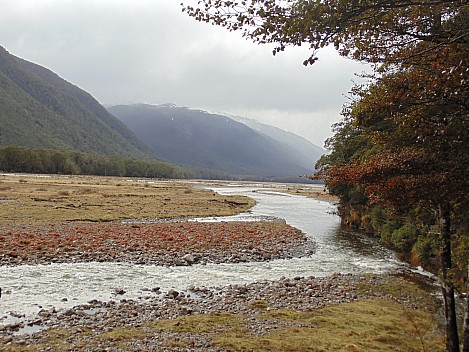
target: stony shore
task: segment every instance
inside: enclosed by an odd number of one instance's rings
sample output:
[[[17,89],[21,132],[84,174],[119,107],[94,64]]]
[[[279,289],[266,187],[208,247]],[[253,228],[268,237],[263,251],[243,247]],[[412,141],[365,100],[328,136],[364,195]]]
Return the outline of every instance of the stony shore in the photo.
[[[107,302],[91,301],[87,304],[69,309],[58,310],[54,309],[40,311],[38,319],[3,328],[0,332],[0,343],[11,350],[56,351],[64,350],[73,351],[226,351],[231,349],[225,346],[213,343],[213,337],[223,329],[232,329],[230,319],[242,316],[244,328],[253,336],[260,336],[281,328],[296,326],[301,327],[301,323],[293,320],[273,319],[266,319],[264,315],[269,311],[280,312],[284,309],[299,311],[310,311],[329,306],[353,302],[359,300],[395,299],[392,294],[385,295],[381,292],[363,289],[363,287],[374,287],[388,281],[390,277],[380,276],[362,276],[334,274],[328,277],[309,277],[283,278],[277,281],[267,281],[241,285],[231,285],[217,288],[199,287],[190,287],[185,291],[176,291],[162,292],[157,288],[148,288],[147,294],[136,300],[126,300],[124,291],[116,293],[116,300]],[[412,309],[416,309],[423,304],[418,297],[407,296],[404,300],[400,297],[401,303]],[[214,321],[198,321],[196,326],[189,326],[191,318],[204,316],[214,319]],[[15,335],[14,331],[20,328],[25,331],[29,329],[44,329],[34,334]],[[228,320],[223,323],[218,322],[221,318]]]
[[[230,263],[288,258],[309,255],[314,251],[314,244],[300,231],[288,225],[280,218],[260,221],[218,222],[204,222],[184,221],[145,223],[94,223],[76,222],[52,224],[42,224],[0,225],[0,265],[40,264],[57,263],[95,262],[128,262],[132,263],[174,266],[210,263]]]

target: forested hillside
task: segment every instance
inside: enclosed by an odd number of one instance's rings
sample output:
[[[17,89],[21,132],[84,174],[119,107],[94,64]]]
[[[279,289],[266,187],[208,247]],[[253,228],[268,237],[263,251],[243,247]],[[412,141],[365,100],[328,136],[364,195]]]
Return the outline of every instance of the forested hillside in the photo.
[[[109,155],[122,155],[139,157],[150,156],[151,152],[124,124],[110,114],[89,94],[64,80],[48,69],[14,56],[7,52],[4,48],[0,47],[0,146],[20,146],[36,148],[47,148],[99,153]]]
[[[80,175],[119,176],[141,177],[152,178],[174,178],[197,177],[201,175],[194,170],[190,171],[163,161],[159,161],[151,159],[143,160],[129,157],[107,156],[100,154],[45,149],[18,147],[11,146],[7,147],[0,147],[0,170],[7,172]]]
[[[282,177],[290,177],[298,180],[300,175],[311,174],[315,159],[311,160],[310,168],[306,168],[304,160],[300,162],[296,150],[276,140],[226,116],[208,113],[204,111],[174,106],[170,104],[158,105],[135,104],[129,105],[112,106],[108,110],[128,126],[142,140],[164,159],[174,163],[194,167],[221,171],[230,174],[247,176],[252,175],[275,178]]]

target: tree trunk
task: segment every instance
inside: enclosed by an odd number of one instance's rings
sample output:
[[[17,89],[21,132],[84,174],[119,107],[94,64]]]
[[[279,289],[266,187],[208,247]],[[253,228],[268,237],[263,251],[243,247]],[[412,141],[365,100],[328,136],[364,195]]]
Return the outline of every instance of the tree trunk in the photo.
[[[448,277],[449,272],[452,267],[451,240],[450,217],[450,207],[448,203],[439,205],[439,220],[440,238],[441,242],[440,249],[441,268],[442,276],[441,282],[444,305],[446,338],[446,352],[459,352],[460,350],[457,326],[457,320],[455,304],[454,287],[452,282],[452,278]]]
[[[463,330],[463,352],[469,352],[469,264],[468,266],[468,272],[466,280],[466,305]]]

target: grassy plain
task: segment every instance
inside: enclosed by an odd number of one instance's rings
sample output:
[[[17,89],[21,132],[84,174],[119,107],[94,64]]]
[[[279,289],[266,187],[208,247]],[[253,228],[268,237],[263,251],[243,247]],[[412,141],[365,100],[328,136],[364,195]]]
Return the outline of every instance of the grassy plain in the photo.
[[[175,182],[155,182],[112,177],[74,176],[40,175],[0,175],[0,222],[5,223],[13,222],[20,223],[74,221],[89,221],[98,222],[128,219],[163,218],[176,218],[232,215],[249,209],[255,204],[254,200],[240,196],[222,196],[214,192],[193,187],[189,183]]]

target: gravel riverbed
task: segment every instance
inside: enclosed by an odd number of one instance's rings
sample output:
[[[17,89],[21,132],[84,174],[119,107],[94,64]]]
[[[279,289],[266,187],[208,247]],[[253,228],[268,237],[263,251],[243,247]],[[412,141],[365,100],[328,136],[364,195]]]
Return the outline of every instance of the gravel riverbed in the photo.
[[[165,291],[157,287],[139,287],[142,293],[139,298],[127,299],[125,289],[116,289],[113,293],[114,299],[106,301],[91,300],[86,304],[62,309],[45,307],[34,317],[26,317],[17,312],[9,312],[8,323],[0,325],[0,350],[11,351],[230,351],[216,342],[216,337],[226,330],[240,329],[238,334],[261,336],[286,327],[302,327],[301,322],[286,319],[265,319],[266,312],[286,309],[298,311],[311,311],[330,306],[354,302],[358,300],[397,299],[391,295],[362,290],[363,286],[373,287],[389,279],[389,275],[368,275],[334,274],[326,277],[297,277],[218,287],[206,287],[204,282],[179,291],[173,290]],[[307,256],[314,254],[315,244],[300,231],[277,219],[269,220],[209,223],[188,221],[109,223],[64,222],[55,224],[0,225],[0,265],[8,266],[27,264],[70,263],[105,261],[172,266],[185,266],[208,263],[235,263]],[[420,302],[409,296],[402,304],[417,308]]]
[[[286,308],[301,311],[309,311],[320,308],[365,299],[375,299],[392,298],[359,289],[363,285],[374,286],[388,279],[384,276],[364,276],[335,274],[328,277],[307,277],[283,278],[279,280],[211,288],[203,286],[189,287],[184,291],[175,291],[161,292],[158,287],[150,287],[144,290],[148,293],[135,300],[127,300],[124,292],[116,292],[116,299],[108,302],[90,301],[88,304],[60,310],[52,309],[41,311],[35,320],[22,322],[12,326],[4,326],[0,332],[0,341],[2,345],[13,350],[26,350],[49,351],[63,350],[74,351],[226,351],[227,349],[212,344],[214,331],[196,332],[177,329],[182,317],[191,317],[204,314],[241,314],[252,335],[263,335],[273,330],[298,323],[281,320],[264,320],[261,314],[266,311]],[[172,328],[155,328],[154,322],[171,319]],[[405,304],[417,308],[418,303],[409,298]],[[32,334],[24,332],[41,330]],[[60,335],[64,339],[59,344]]]
[[[314,251],[314,244],[300,231],[288,225],[280,218],[260,221],[209,222],[181,221],[148,223],[101,223],[67,222],[55,224],[42,224],[0,225],[0,265],[8,265],[87,262],[124,262],[143,264],[178,266],[202,263],[234,263],[252,261],[263,261],[309,255]]]

